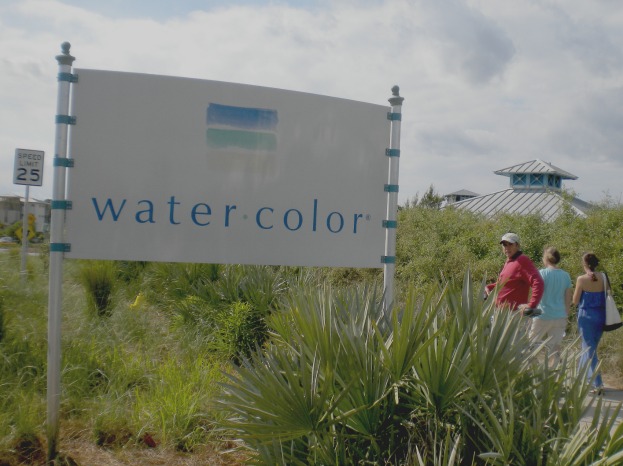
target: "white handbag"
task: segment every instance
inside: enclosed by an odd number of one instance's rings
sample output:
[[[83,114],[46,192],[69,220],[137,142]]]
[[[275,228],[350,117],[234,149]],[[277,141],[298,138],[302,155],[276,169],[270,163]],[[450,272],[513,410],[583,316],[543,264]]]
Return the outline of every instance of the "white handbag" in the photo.
[[[617,329],[623,325],[619,311],[616,306],[616,304],[611,294],[608,293],[609,283],[607,276],[603,273],[604,281],[605,305],[606,319],[604,327],[604,331],[611,331]]]

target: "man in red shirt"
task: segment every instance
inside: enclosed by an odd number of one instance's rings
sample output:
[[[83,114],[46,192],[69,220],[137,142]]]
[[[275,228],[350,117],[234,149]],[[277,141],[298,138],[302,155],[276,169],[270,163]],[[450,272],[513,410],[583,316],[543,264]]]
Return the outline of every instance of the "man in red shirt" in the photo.
[[[500,242],[507,259],[499,275],[497,282],[486,286],[485,291],[487,295],[499,284],[498,294],[495,302],[499,305],[510,305],[511,310],[519,310],[523,312],[537,307],[542,297],[544,290],[544,282],[538,270],[530,259],[521,253],[519,239],[515,233],[505,233]]]

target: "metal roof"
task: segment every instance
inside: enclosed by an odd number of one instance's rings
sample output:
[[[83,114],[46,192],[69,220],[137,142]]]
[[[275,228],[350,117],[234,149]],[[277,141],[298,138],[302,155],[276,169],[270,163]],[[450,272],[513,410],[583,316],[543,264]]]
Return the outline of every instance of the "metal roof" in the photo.
[[[539,214],[544,220],[549,221],[554,219],[563,212],[563,206],[568,202],[558,192],[549,190],[521,189],[511,188],[505,190],[449,204],[445,207],[469,210],[469,211],[491,217],[501,213],[507,213],[527,215],[532,214]],[[575,214],[581,217],[586,217],[586,212],[592,205],[575,197],[570,202],[571,208]]]
[[[539,159],[537,159],[530,161],[495,171],[494,172],[495,174],[507,176],[511,176],[514,174],[540,173],[547,174],[555,174],[561,176],[562,179],[576,180],[578,177],[549,163],[543,161]]]
[[[445,197],[452,196],[473,196],[471,197],[479,196],[479,194],[465,189],[462,189],[445,195]]]

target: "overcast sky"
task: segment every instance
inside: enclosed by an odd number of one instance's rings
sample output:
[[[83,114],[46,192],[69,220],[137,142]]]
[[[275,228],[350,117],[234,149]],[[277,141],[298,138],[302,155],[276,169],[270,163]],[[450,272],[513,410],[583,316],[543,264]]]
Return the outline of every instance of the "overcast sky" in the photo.
[[[492,171],[539,158],[580,177],[563,185],[586,201],[602,201],[607,197],[623,202],[623,5],[621,0],[110,0],[0,0],[0,194],[24,194],[25,187],[13,184],[15,147],[46,151],[46,167],[43,187],[31,187],[29,196],[40,199],[51,198],[58,65],[55,58],[63,41],[70,42],[75,67],[190,77],[281,88],[387,105],[392,85],[399,84],[403,102],[399,203],[425,193],[432,184],[440,195],[464,188],[482,194],[506,189],[510,181]]]

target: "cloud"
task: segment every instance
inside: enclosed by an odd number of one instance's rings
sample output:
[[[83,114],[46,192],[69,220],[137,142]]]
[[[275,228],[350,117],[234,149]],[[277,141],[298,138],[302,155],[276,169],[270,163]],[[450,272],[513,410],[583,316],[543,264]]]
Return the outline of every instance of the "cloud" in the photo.
[[[440,157],[445,158],[451,158],[459,154],[463,157],[467,156],[472,157],[485,156],[490,155],[493,151],[495,146],[494,137],[490,134],[483,131],[469,131],[459,128],[444,127],[435,130],[418,132],[416,139],[418,144],[425,152],[436,154]]]
[[[187,10],[150,10],[150,2],[143,2],[143,16],[134,1],[132,13],[124,16],[121,10],[95,10],[82,1],[72,0],[70,5],[55,0],[6,0],[0,4],[0,62],[4,72],[0,77],[0,117],[3,122],[0,146],[0,192],[12,192],[12,156],[15,146],[46,150],[46,167],[52,164],[57,65],[55,59],[62,41],[71,41],[76,68],[104,69],[218,80],[310,92],[386,105],[392,85],[399,84],[403,101],[400,199],[426,191],[432,183],[442,194],[464,188],[483,193],[507,187],[507,180],[491,174],[496,169],[540,157],[581,177],[574,187],[589,200],[600,198],[604,187],[620,192],[621,162],[623,62],[623,14],[616,1],[552,0],[404,0],[271,2],[267,1],[205,2],[208,8],[201,10],[195,1]],[[585,169],[604,173],[598,186],[590,185]],[[41,198],[51,194],[51,176],[41,190]],[[594,157],[594,165],[582,166],[582,156]]]
[[[438,44],[437,49],[446,69],[450,72],[457,74],[471,84],[476,85],[486,84],[493,79],[502,75],[514,56],[515,50],[512,41],[503,30],[492,19],[488,18],[476,9],[470,7],[464,2],[456,0],[441,0],[434,2],[421,1],[421,11],[426,15],[428,25],[426,33]]]
[[[587,73],[605,78],[619,75],[623,64],[623,52],[621,45],[623,34],[618,27],[610,28],[604,27],[604,22],[608,22],[608,18],[575,17],[558,7],[555,12],[559,24],[556,30],[556,38],[560,44],[560,51],[577,60]],[[602,5],[610,6],[609,2],[602,1]],[[619,22],[622,14],[619,12]]]
[[[603,162],[612,161],[619,167],[623,167],[623,159],[622,155],[623,139],[622,125],[623,119],[623,86],[616,89],[610,89],[589,95],[576,103],[569,117],[562,121],[560,126],[552,131],[551,143],[560,153],[564,153],[576,159],[590,158],[591,160]]]

